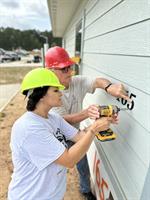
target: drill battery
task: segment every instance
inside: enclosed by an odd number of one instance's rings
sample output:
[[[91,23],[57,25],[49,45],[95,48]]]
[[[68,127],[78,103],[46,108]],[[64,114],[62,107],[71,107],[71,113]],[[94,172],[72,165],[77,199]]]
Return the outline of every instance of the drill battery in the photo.
[[[116,134],[111,130],[113,129],[108,128],[110,129],[108,129],[105,131],[101,131],[96,134],[97,139],[103,142],[106,141],[108,141],[116,139]]]

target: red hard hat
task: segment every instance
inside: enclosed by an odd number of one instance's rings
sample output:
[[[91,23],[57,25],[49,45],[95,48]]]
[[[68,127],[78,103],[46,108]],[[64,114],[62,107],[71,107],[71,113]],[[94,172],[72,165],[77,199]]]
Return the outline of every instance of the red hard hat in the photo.
[[[56,47],[53,47],[47,50],[49,51],[46,52],[45,59],[46,67],[49,68],[61,69],[62,68],[75,64],[75,63],[69,56],[65,49],[58,46],[54,46]]]

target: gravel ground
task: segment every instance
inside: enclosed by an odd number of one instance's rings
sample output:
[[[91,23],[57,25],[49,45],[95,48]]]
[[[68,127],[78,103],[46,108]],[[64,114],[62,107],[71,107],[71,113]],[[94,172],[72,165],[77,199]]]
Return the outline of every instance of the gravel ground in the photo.
[[[11,176],[13,169],[12,163],[11,160],[11,154],[9,146],[10,138],[10,134],[12,125],[17,118],[25,112],[25,103],[23,95],[22,95],[18,93],[6,107],[0,114],[0,200],[6,200],[7,192],[7,188],[10,181]],[[84,200],[84,197],[82,197],[79,191],[79,180],[76,168],[72,168],[74,169],[68,169],[67,178],[67,192],[66,192],[64,200]]]

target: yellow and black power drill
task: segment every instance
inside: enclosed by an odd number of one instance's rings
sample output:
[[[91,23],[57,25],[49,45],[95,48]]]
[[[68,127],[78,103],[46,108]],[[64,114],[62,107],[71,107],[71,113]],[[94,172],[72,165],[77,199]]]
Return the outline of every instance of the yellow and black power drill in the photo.
[[[119,111],[124,110],[128,110],[128,108],[119,108],[118,106],[114,105],[110,105],[106,106],[99,106],[99,109],[100,117],[111,117],[113,115],[118,113]],[[116,139],[116,135],[110,128],[104,131],[101,131],[96,134],[97,139],[103,142],[106,141],[108,141]]]

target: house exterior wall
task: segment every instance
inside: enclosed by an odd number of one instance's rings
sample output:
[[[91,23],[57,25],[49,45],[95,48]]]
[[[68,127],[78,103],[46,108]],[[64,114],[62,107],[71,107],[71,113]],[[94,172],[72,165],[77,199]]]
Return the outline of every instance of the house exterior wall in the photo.
[[[108,79],[113,82],[122,82],[126,87],[133,102],[129,103],[122,99],[115,99],[98,88],[93,95],[87,95],[84,101],[84,107],[94,103],[102,105],[114,104],[120,107],[126,107],[130,110],[120,112],[120,123],[116,126],[111,126],[117,135],[117,139],[113,141],[102,143],[95,139],[88,153],[88,158],[92,179],[94,183],[96,191],[97,199],[116,199],[121,200],[125,199],[134,200],[148,200],[150,196],[147,185],[150,170],[149,166],[150,162],[150,125],[149,121],[150,117],[150,0],[91,0],[87,1],[83,1],[68,27],[64,36],[65,47],[72,57],[75,53],[75,33],[76,25],[80,20],[84,18],[84,28],[83,26],[84,36],[82,46],[82,56],[81,74],[94,77],[103,77]],[[91,123],[88,119],[83,124],[84,127]]]
[[[72,19],[70,24],[69,24],[67,29],[63,38],[64,48],[68,51],[70,56],[75,56],[75,44],[76,28],[77,25],[83,17],[83,11],[87,3],[87,0],[82,0],[82,2],[79,6],[77,11],[76,12],[76,13]]]

